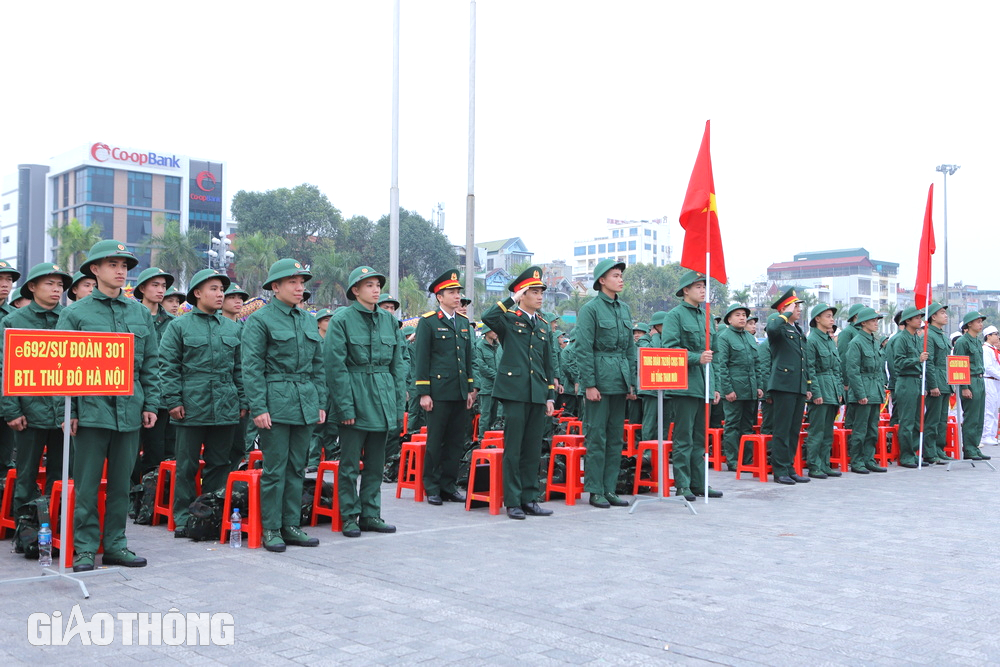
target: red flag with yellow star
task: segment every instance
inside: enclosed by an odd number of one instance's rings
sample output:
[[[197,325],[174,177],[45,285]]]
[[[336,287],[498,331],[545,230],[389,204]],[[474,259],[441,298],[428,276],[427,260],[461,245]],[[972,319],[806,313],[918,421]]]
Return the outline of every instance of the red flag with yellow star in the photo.
[[[724,284],[728,281],[716,205],[716,198],[710,151],[710,121],[706,121],[706,125],[703,139],[689,183],[685,199],[679,219],[680,224],[685,231],[685,235],[680,263],[682,267],[709,274],[713,278]],[[706,266],[706,252],[710,253],[710,267]]]
[[[919,308],[927,308],[932,299],[931,288],[931,266],[932,256],[936,250],[935,236],[932,219],[933,197],[933,182],[929,189],[918,255],[916,284],[914,290],[915,305]]]

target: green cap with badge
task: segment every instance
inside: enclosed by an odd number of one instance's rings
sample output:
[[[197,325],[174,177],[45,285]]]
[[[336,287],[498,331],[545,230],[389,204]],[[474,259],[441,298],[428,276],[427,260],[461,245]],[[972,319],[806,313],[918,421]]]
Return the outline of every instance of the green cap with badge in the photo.
[[[51,263],[41,263],[34,266],[29,272],[27,277],[18,292],[21,297],[31,300],[33,299],[33,293],[27,288],[31,282],[50,275],[61,277],[64,291],[67,291],[73,283],[72,276],[68,273],[62,270],[58,265]]]
[[[106,259],[116,258],[125,260],[128,270],[135,268],[139,262],[138,258],[122,243],[113,239],[107,239],[98,242],[93,245],[88,254],[87,260],[81,265],[80,270],[86,277],[94,278],[95,277],[91,270],[91,265],[98,261]]]
[[[221,280],[224,292],[228,289],[231,283],[230,279],[225,275],[214,269],[203,269],[196,273],[191,279],[186,297],[186,301],[192,305],[196,305],[197,300],[194,294],[194,290],[209,279],[216,278]]]

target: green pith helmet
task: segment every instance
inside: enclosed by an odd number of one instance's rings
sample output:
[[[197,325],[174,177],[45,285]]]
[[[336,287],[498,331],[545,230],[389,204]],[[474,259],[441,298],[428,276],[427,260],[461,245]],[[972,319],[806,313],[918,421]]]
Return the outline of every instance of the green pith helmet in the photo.
[[[283,258],[273,263],[270,268],[266,279],[262,286],[263,290],[272,290],[272,283],[281,279],[296,276],[302,276],[307,283],[312,278],[312,274],[297,260],[292,258]]]
[[[408,337],[416,332],[416,327],[411,325],[403,326],[401,330],[404,338],[408,338]]]
[[[128,270],[135,268],[139,263],[138,259],[125,245],[118,241],[113,239],[107,239],[98,242],[93,245],[88,254],[87,260],[81,265],[80,270],[86,277],[94,278],[95,277],[91,270],[91,265],[100,260],[111,258],[125,259]]]
[[[705,281],[706,277],[704,273],[692,270],[689,270],[681,276],[678,289],[674,296],[683,298],[684,294],[683,291],[685,287],[688,287],[699,281]]]
[[[91,276],[84,275],[82,272],[78,271],[73,275],[73,278],[69,288],[66,291],[68,299],[74,302],[77,298],[73,293],[73,289],[77,284],[83,280],[87,279],[94,280]]]
[[[657,325],[663,325],[668,312],[664,311],[656,311],[652,316],[649,323],[651,328]]]
[[[353,294],[352,289],[357,283],[370,278],[374,278],[378,279],[380,289],[386,284],[386,277],[369,266],[361,266],[354,269],[351,273],[348,280],[348,285],[346,291],[346,297],[350,300],[356,300],[356,295]]]
[[[593,289],[596,291],[600,291],[600,286],[599,282],[600,278],[613,269],[617,268],[623,271],[627,268],[625,263],[612,258],[607,258],[596,264],[593,274]]]
[[[13,282],[15,282],[20,279],[21,275],[19,271],[11,264],[5,261],[0,261],[0,274],[10,274]]]
[[[855,324],[859,325],[865,322],[875,319],[881,319],[883,316],[870,307],[863,307],[857,314]]]
[[[971,311],[964,316],[962,322],[962,330],[966,329],[970,323],[978,319],[982,319],[985,320],[985,318],[980,312],[973,310],[975,311]]]
[[[724,323],[728,325],[729,316],[737,311],[742,310],[746,313],[747,318],[749,318],[751,313],[750,309],[746,306],[741,304],[736,303],[730,305],[722,318]]]
[[[146,282],[157,277],[164,277],[166,284],[166,289],[168,289],[174,284],[175,280],[174,276],[163,270],[157,267],[149,267],[140,273],[135,286],[133,290],[133,294],[136,299],[141,301],[143,297],[142,285]]]
[[[813,307],[811,314],[810,327],[814,327],[816,318],[825,311],[832,311],[834,316],[838,310],[837,308],[821,301]]]
[[[928,307],[926,311],[928,323],[930,318],[940,310],[948,310],[948,306],[941,304],[937,302],[932,302]]]
[[[241,295],[245,302],[250,298],[250,294],[242,288],[238,283],[232,282],[225,292],[225,296],[236,295]]]
[[[213,278],[219,278],[222,282],[224,291],[228,289],[231,283],[230,279],[225,275],[214,269],[203,269],[195,274],[190,281],[188,291],[186,295],[186,301],[192,305],[196,305],[197,300],[194,295],[194,290],[206,281]]]
[[[382,293],[379,298],[377,304],[390,303],[394,304],[397,311],[399,310],[401,305],[400,302],[387,293]]]
[[[62,280],[64,291],[67,291],[73,282],[71,275],[61,269],[58,265],[51,263],[41,263],[34,266],[29,272],[27,277],[18,292],[21,297],[31,300],[33,299],[33,294],[28,288],[29,283],[40,278],[51,275],[59,276]]]
[[[175,286],[171,286],[164,295],[164,300],[168,298],[177,297],[179,298],[181,302],[185,301],[187,296],[185,292],[180,290]]]
[[[632,332],[639,331],[645,334],[649,332],[650,328],[648,324],[641,322],[636,322],[632,327]]]
[[[910,319],[918,316],[922,317],[924,310],[916,307],[917,306],[910,306],[902,311],[899,316],[898,324],[904,324]]]
[[[329,318],[333,315],[333,311],[327,308],[324,308],[316,312],[316,318],[317,322],[325,318]]]
[[[847,313],[847,320],[849,323],[853,323],[860,312],[865,306],[860,303],[852,304]]]

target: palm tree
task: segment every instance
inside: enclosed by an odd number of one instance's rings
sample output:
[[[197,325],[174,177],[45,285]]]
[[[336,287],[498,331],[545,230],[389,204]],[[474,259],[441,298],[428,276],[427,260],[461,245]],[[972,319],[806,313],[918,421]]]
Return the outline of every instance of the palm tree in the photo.
[[[177,277],[180,285],[186,285],[186,279],[205,266],[207,259],[203,259],[204,251],[197,246],[206,246],[209,241],[209,232],[201,228],[191,228],[185,233],[180,231],[180,222],[176,220],[167,220],[164,225],[162,235],[152,235],[143,245],[144,249],[155,253],[155,257],[151,258],[151,264],[160,268]]]
[[[732,292],[731,296],[734,303],[737,303],[746,305],[749,303],[750,295],[750,289],[740,289]]]
[[[428,308],[428,293],[420,285],[413,275],[408,275],[399,280],[399,294],[395,295],[400,302],[403,313],[407,316],[412,317],[425,312]]]
[[[237,235],[234,246],[234,250],[236,255],[235,266],[236,273],[245,289],[252,295],[259,295],[261,285],[265,280],[271,265],[279,258],[278,253],[287,243],[284,238],[275,236],[268,236],[260,232],[247,235]]]
[[[346,295],[350,274],[357,265],[359,261],[355,253],[351,251],[340,251],[331,245],[326,249],[318,253],[314,253],[314,264],[310,267],[316,281],[316,286],[314,293],[316,302],[331,304],[335,302],[343,303],[347,302]]]
[[[103,239],[102,228],[97,225],[83,226],[78,219],[73,218],[64,226],[53,225],[47,232],[57,244],[56,253],[57,263],[66,267],[69,272],[75,271],[86,259],[88,252],[93,245]]]

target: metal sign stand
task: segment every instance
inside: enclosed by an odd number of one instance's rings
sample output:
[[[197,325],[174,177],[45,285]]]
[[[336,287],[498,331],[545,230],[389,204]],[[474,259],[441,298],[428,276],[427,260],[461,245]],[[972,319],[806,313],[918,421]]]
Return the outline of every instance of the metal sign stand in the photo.
[[[657,414],[658,432],[658,446],[657,455],[659,459],[657,468],[658,472],[657,493],[656,497],[639,498],[635,497],[627,513],[632,514],[640,503],[653,502],[679,502],[684,504],[692,514],[698,514],[693,506],[682,496],[664,496],[664,490],[665,472],[668,462],[664,447],[663,428],[663,390],[659,389],[658,394]]]
[[[43,574],[38,576],[0,580],[0,584],[4,584],[44,580],[48,581],[64,579],[77,582],[85,599],[89,599],[89,592],[85,584],[80,577],[117,572],[128,581],[128,576],[117,567],[97,569],[85,572],[75,572],[69,571],[65,564],[63,556],[65,541],[58,557],[58,570],[48,566],[42,570]],[[68,523],[71,519],[67,510],[69,498],[69,484],[70,434],[71,398],[65,396],[62,472],[62,478],[60,532],[61,539],[66,540],[68,536]]]

